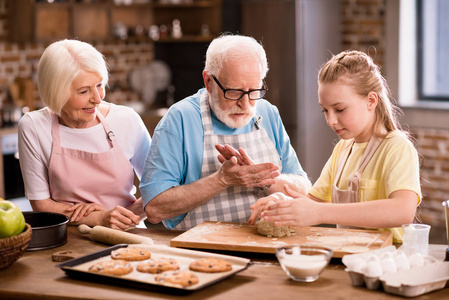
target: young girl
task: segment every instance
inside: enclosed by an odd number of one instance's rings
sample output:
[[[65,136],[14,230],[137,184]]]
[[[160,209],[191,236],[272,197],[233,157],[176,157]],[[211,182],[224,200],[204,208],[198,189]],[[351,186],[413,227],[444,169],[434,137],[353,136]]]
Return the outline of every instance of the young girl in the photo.
[[[379,68],[367,54],[357,51],[345,51],[330,59],[319,72],[318,89],[319,102],[328,125],[334,130],[341,139],[335,147],[319,178],[310,190],[307,196],[297,193],[286,187],[286,195],[278,193],[258,200],[251,208],[253,212],[249,220],[253,225],[260,215],[267,221],[272,221],[279,226],[310,226],[320,224],[335,224],[339,227],[359,227],[393,231],[394,242],[402,242],[402,232],[400,226],[413,221],[421,197],[418,154],[405,132],[401,130],[395,114],[399,109],[391,103],[389,89],[385,80],[381,75]],[[269,201],[277,202],[264,208]],[[293,201],[282,201],[292,197]]]

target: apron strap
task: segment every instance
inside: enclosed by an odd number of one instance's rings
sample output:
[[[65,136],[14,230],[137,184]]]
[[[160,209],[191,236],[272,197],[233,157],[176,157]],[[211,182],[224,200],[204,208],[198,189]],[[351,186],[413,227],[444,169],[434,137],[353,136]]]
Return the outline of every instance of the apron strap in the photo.
[[[360,178],[363,171],[382,142],[383,140],[384,139],[373,135],[370,139],[370,140],[366,148],[362,157],[360,166],[357,172],[352,175],[348,182],[348,189],[351,190],[357,190],[358,188],[358,183]]]
[[[350,146],[348,150],[342,158],[340,162],[337,167],[337,170],[335,175],[334,182],[333,184],[336,186],[338,181],[340,178],[345,164],[349,156],[352,151],[352,147],[354,143],[354,141],[353,141]]]

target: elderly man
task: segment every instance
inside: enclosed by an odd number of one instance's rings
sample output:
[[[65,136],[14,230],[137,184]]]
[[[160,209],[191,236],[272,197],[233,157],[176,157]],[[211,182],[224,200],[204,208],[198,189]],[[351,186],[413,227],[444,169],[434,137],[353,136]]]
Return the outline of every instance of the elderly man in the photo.
[[[206,221],[246,222],[251,214],[250,206],[260,197],[283,190],[285,183],[298,191],[310,188],[310,181],[300,165],[281,120],[277,108],[262,98],[268,89],[264,81],[268,69],[266,55],[262,46],[251,37],[226,35],[216,38],[208,47],[203,77],[205,88],[200,89],[197,93],[173,105],[156,128],[144,168],[143,176],[140,187],[148,220],[152,223],[162,222],[168,228],[186,230]]]

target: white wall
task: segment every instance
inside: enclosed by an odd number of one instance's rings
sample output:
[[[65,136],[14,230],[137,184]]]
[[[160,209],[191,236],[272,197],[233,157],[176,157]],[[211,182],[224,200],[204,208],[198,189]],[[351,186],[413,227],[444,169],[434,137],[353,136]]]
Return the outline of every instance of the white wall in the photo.
[[[297,59],[297,86],[298,116],[297,145],[299,160],[313,182],[317,180],[324,165],[331,154],[334,145],[338,137],[327,125],[318,103],[317,90],[317,77],[319,69],[332,55],[341,51],[340,1],[332,0],[296,0],[296,21],[297,39],[296,43]]]

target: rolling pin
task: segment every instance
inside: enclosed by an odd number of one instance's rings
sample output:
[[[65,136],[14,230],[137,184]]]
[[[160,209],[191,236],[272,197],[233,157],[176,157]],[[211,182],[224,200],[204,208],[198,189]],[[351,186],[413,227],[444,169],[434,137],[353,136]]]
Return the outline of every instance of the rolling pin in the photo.
[[[78,226],[78,232],[85,234],[89,234],[92,240],[111,245],[122,244],[155,244],[151,238],[138,235],[121,231],[106,227],[102,226],[95,226],[92,228],[84,224]]]

